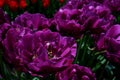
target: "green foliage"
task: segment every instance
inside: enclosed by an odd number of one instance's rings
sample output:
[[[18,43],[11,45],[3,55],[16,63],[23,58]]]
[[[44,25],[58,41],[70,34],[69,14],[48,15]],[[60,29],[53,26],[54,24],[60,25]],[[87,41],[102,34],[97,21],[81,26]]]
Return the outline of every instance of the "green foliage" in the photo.
[[[101,51],[101,52],[96,50],[94,43],[94,41],[90,36],[89,34],[85,34],[82,39],[77,40],[77,53],[76,57],[74,61],[75,64],[78,64],[82,66],[86,66],[91,68],[95,74],[96,75],[96,79],[99,80],[117,80],[116,76],[114,76],[114,70],[116,69],[115,66],[114,66],[111,64],[110,63],[104,56],[105,51]]]

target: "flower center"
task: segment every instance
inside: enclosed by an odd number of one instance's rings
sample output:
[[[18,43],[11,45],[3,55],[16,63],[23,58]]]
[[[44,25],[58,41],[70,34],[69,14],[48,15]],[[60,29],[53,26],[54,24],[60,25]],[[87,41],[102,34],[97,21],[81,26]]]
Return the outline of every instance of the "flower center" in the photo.
[[[45,46],[48,51],[48,55],[49,59],[50,59],[54,57],[55,57],[54,50],[55,43],[53,42],[47,42]]]
[[[31,58],[34,59],[37,57],[37,54],[36,54]]]

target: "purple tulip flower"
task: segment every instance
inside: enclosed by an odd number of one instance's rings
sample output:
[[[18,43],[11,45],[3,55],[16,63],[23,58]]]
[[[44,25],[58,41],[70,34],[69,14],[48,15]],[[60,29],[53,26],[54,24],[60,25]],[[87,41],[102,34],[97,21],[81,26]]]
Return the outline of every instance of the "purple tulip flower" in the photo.
[[[51,21],[52,29],[54,29],[60,32],[61,34],[66,35],[72,36],[76,38],[80,37],[83,33],[87,31],[92,33],[93,34],[101,34],[102,32],[106,32],[114,22],[115,19],[113,15],[111,15],[111,11],[105,6],[99,3],[93,1],[85,5],[81,8],[80,9],[76,8],[71,8],[73,9],[67,8],[61,8],[54,16],[53,20]]]
[[[96,80],[94,73],[92,73],[91,69],[90,69],[86,67],[77,65],[78,64],[74,64],[70,66],[63,71],[57,73],[56,76],[56,80]]]
[[[109,10],[110,9],[101,4],[96,2],[92,2],[88,4],[89,5],[84,6],[82,10],[83,10],[83,13],[81,14],[79,19],[81,20],[78,22],[82,22],[83,26],[86,28],[85,31],[88,30],[92,33],[97,34],[99,34],[103,32],[106,32],[110,27],[113,23],[115,19],[113,15],[111,15],[111,11]]]
[[[97,45],[99,50],[105,50],[106,52],[105,53],[105,57],[112,62],[118,64],[119,66],[120,62],[120,48],[119,50],[120,46],[120,35],[119,37],[120,31],[120,25],[117,24],[112,26],[111,27],[106,33],[106,34],[103,35],[100,39],[99,41],[98,39]]]
[[[10,20],[7,14],[0,8],[0,25],[4,23],[9,23],[10,21]]]
[[[62,9],[80,9],[85,5],[91,2],[93,0],[68,0],[66,4],[66,5],[63,6]]]
[[[120,0],[104,0],[104,3],[103,4],[111,9],[111,11],[116,12],[118,11],[119,13],[120,9]]]
[[[31,14],[27,12],[26,12],[15,18],[15,21],[13,21],[13,24],[18,24],[24,27],[28,27],[34,30],[43,29],[44,28],[48,28],[49,26],[49,20],[47,18],[46,19],[44,15],[38,13],[34,14]]]
[[[119,64],[120,64],[120,25],[116,24],[117,25],[113,25],[107,32],[104,38],[104,44],[107,51],[106,55],[105,55],[107,58],[108,59],[112,62]]]
[[[51,22],[51,28],[54,28],[62,34],[64,35],[71,36],[76,37],[74,38],[79,38],[83,29],[83,27],[78,23],[78,19],[81,12],[82,11],[80,11],[77,9],[71,9],[73,10],[69,9],[60,9],[54,16],[54,18]]]
[[[4,35],[5,37],[5,34],[9,27],[10,20],[7,14],[0,8],[0,48],[2,48],[1,45],[2,47],[1,40],[2,42]]]
[[[19,70],[26,72],[28,72],[34,76],[39,76],[43,77],[50,73],[53,73],[62,70],[68,66],[72,64],[73,61],[76,54],[76,44],[74,39],[70,37],[64,37],[59,34],[60,33],[54,32],[49,31],[51,30],[45,29],[41,31],[38,31],[34,33],[29,30],[30,29],[22,28],[12,28],[7,32],[6,37],[3,42],[3,43],[5,50],[4,56],[5,56],[6,61],[13,65],[13,66]]]

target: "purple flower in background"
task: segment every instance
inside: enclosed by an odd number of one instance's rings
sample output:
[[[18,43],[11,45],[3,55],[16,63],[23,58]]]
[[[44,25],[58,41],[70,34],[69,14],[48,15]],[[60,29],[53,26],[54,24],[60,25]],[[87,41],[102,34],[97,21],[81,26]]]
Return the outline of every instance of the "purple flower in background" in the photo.
[[[54,28],[61,33],[61,34],[66,35],[72,36],[76,38],[80,37],[81,33],[83,29],[83,28],[78,22],[79,15],[82,14],[80,13],[82,12],[77,9],[71,9],[73,10],[69,9],[60,9],[54,16],[54,18],[51,22],[51,26],[49,27]]]
[[[0,25],[4,23],[9,23],[10,21],[10,20],[7,14],[0,8]]]
[[[61,70],[72,64],[72,60],[73,61],[76,54],[76,45],[75,40],[71,37],[64,37],[59,34],[60,33],[54,32],[49,31],[51,30],[45,29],[41,31],[38,31],[34,33],[29,30],[30,29],[18,28],[11,28],[6,35],[6,37],[4,41],[3,42],[3,46],[4,44],[5,51],[4,55],[6,60],[7,61],[11,64],[15,66],[14,67],[22,71],[27,72],[28,72],[34,76],[44,76],[50,73],[53,73]]]
[[[114,24],[115,18],[112,14],[111,16],[111,12],[110,9],[106,7],[106,6],[96,2],[93,2],[89,3],[90,4],[84,6],[82,10],[83,10],[83,14],[82,12],[79,19],[80,20],[79,23],[80,21],[82,25],[83,23],[83,27],[85,27],[85,33],[86,31],[90,32],[92,37],[93,37],[95,44],[97,50],[104,50],[105,48],[103,44],[104,44],[103,41],[104,40],[103,37],[107,31],[111,26],[112,25]]]
[[[100,39],[99,41],[98,39],[97,46],[100,51],[101,50],[106,50],[105,57],[112,62],[118,64],[119,66],[120,62],[120,25],[116,24],[116,25],[111,26],[111,28],[104,34],[103,35]]]
[[[104,0],[104,3],[103,4],[111,9],[111,10],[117,12],[115,11],[120,11],[120,0]]]
[[[68,0],[66,4],[66,5],[63,6],[62,9],[80,9],[85,5],[89,3],[91,3],[89,2],[93,0]]]
[[[4,38],[7,31],[11,26],[11,25],[7,23],[3,23],[5,24],[0,25],[0,40],[1,42]]]
[[[4,35],[3,32],[4,34],[6,29],[7,30],[8,29],[7,25],[8,25],[9,22],[10,24],[10,20],[7,14],[0,8],[0,42],[2,39],[2,35]]]
[[[92,2],[87,1],[90,3],[88,3],[81,8],[80,9],[78,8],[61,8],[54,16],[53,20],[51,22],[51,26],[49,27],[58,31],[63,35],[67,35],[72,36],[76,38],[80,38],[80,37],[83,33],[87,31],[93,34],[101,34],[102,32],[106,32],[114,22],[115,18],[111,13],[110,9],[103,5],[97,2],[91,1]],[[74,2],[75,4],[76,2],[76,1]],[[81,2],[79,1],[78,1],[77,2]]]
[[[10,27],[11,29],[11,25],[7,23],[3,23],[5,24],[0,25],[0,49],[3,49],[2,40],[4,39],[7,32]]]
[[[119,64],[120,64],[120,25],[116,25],[118,24],[114,25],[109,29],[104,37],[104,41],[103,39],[105,47],[107,51],[107,53],[105,55],[109,61],[110,60],[112,62]],[[101,42],[103,43],[102,40]]]
[[[115,16],[111,15],[111,11],[109,10],[110,9],[101,4],[96,2],[92,2],[88,4],[89,5],[84,6],[82,10],[83,10],[83,12],[80,16],[80,23],[81,21],[83,25],[86,29],[84,30],[89,30],[92,32],[90,33],[99,34],[103,32],[106,32],[113,23],[115,18],[113,17]]]
[[[38,13],[34,14],[31,14],[27,12],[23,13],[25,14],[22,14],[14,19],[16,20],[12,22],[14,23],[12,24],[18,24],[24,27],[28,27],[34,30],[43,29],[44,28],[48,28],[49,26],[49,20],[47,18],[46,19],[44,15]]]
[[[71,65],[63,71],[57,73],[56,76],[56,80],[96,80],[94,73],[92,73],[91,69],[90,69],[86,67],[77,65],[78,64],[75,64]]]
[[[18,41],[20,44],[21,40],[21,39],[25,34],[30,33],[30,30],[26,28],[10,28],[6,34],[6,36],[4,40],[2,41],[4,49],[5,49],[5,51],[3,55],[4,55],[5,59],[8,63],[12,64],[12,67],[14,64],[14,67],[20,69],[20,71],[22,67],[22,71],[26,71],[26,67],[23,65],[28,62],[27,61],[27,60],[23,58],[27,58],[23,55],[29,56],[28,57],[31,55],[28,55],[27,51],[26,53],[22,55],[22,54],[19,53],[19,50],[17,46],[19,46]]]
[[[0,49],[2,45],[1,42],[2,40],[5,35],[5,34],[9,27],[8,25],[10,25],[7,23],[10,23],[10,20],[7,14],[0,8]]]
[[[79,9],[59,9],[59,10],[54,16],[55,19],[60,20],[66,21],[67,20],[75,20],[77,23],[80,15],[81,15],[82,11]]]

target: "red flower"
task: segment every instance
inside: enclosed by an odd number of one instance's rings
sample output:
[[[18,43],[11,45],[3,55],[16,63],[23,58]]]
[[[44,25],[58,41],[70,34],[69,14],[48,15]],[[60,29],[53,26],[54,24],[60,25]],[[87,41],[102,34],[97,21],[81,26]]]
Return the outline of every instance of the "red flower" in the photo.
[[[64,0],[59,0],[60,3],[64,3]]]
[[[18,6],[18,2],[15,0],[8,0],[8,5],[10,8],[10,9],[14,11],[17,10]]]
[[[31,0],[32,4],[35,4],[37,1],[38,0]]]
[[[4,4],[5,0],[0,0],[0,6],[1,8]]]
[[[26,0],[20,0],[19,4],[20,8],[24,9],[24,7],[25,9],[27,5]]]
[[[50,2],[49,0],[42,0],[43,7],[45,8],[49,6]]]

